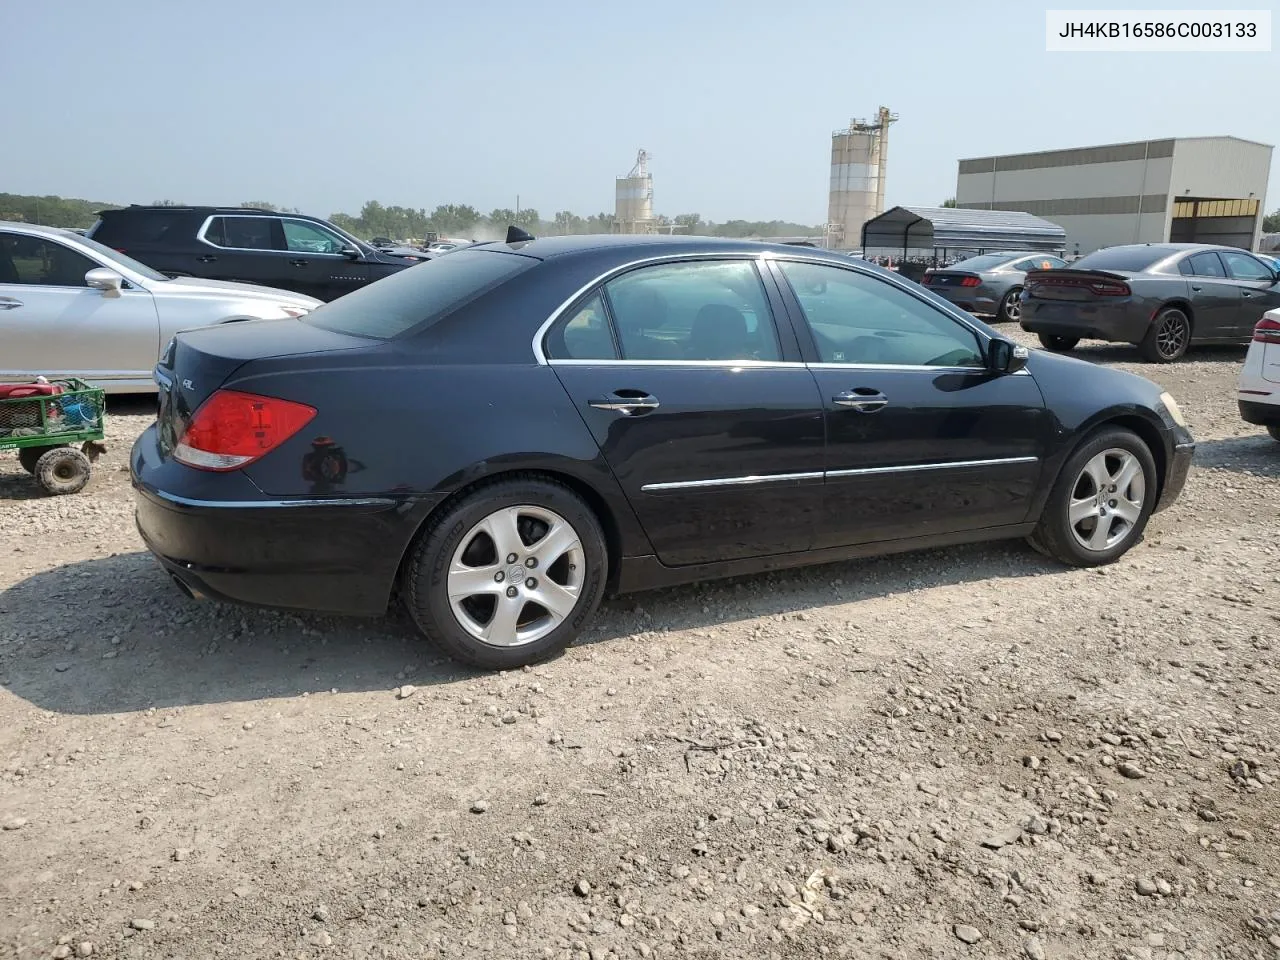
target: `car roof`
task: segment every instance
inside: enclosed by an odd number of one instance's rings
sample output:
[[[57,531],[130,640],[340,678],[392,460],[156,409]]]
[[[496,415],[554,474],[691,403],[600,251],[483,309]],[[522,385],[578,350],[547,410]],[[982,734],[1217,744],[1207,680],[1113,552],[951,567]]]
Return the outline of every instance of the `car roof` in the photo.
[[[285,216],[293,218],[320,219],[311,215],[291,213],[254,208],[230,206],[150,205],[132,204],[126,207],[106,209],[98,212],[99,217],[130,212],[189,214],[195,213],[208,215],[217,213],[250,216]]]
[[[0,229],[40,235],[77,237],[82,236],[69,228],[56,227],[15,221],[0,221]]]
[[[1131,244],[1119,245],[1101,248],[1092,253],[1100,253],[1123,250],[1137,250],[1146,249],[1171,255],[1179,252],[1198,251],[1225,251],[1250,252],[1234,246],[1196,243],[1170,243]]]
[[[764,252],[826,258],[836,262],[847,262],[848,258],[827,250],[766,241],[679,235],[592,234],[548,237],[509,244],[499,241],[470,245],[465,249],[505,249],[542,260],[578,254],[599,253],[615,254],[619,256],[662,256],[692,253],[760,254]]]

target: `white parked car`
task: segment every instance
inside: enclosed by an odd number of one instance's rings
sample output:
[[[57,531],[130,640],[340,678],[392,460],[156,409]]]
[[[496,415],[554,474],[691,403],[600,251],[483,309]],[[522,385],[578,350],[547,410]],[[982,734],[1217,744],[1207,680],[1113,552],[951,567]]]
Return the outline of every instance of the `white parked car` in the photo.
[[[1280,441],[1280,309],[1268,311],[1255,326],[1240,379],[1238,399],[1241,416],[1246,422],[1264,426],[1273,439]]]
[[[168,278],[149,267],[71,230],[0,221],[0,381],[30,380],[36,375],[79,378],[113,393],[153,392],[157,389],[151,373],[165,344],[180,330],[232,321],[300,317],[321,305],[321,301],[297,293],[253,285],[192,278]]]

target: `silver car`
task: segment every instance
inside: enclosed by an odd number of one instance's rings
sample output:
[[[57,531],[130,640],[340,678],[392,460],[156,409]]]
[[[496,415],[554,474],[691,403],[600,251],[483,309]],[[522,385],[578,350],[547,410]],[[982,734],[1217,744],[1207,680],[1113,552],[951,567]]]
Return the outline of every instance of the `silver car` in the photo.
[[[165,344],[180,330],[232,321],[300,317],[321,305],[321,301],[297,293],[252,285],[191,278],[168,278],[153,269],[72,230],[0,221],[0,381],[26,380],[38,374],[54,377],[77,377],[113,393],[155,392],[152,371]]]
[[[1068,264],[1057,256],[1026,251],[1012,251],[975,256],[941,269],[931,269],[924,274],[922,285],[970,313],[992,315],[999,321],[1015,322],[1020,319],[1021,307],[1020,298],[1026,273],[1034,269],[1060,269]]]

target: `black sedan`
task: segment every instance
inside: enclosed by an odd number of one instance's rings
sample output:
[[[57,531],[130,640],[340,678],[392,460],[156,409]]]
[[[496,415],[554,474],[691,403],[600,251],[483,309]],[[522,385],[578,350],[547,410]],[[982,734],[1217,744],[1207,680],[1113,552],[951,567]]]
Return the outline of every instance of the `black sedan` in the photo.
[[[931,269],[925,272],[922,283],[936,293],[970,313],[994,315],[998,321],[1015,322],[1020,319],[1021,296],[1026,273],[1032,270],[1044,270],[1065,267],[1067,262],[1056,256],[1025,251],[983,254],[960,261],[944,268]]]
[[[1174,400],[1146,379],[1016,345],[917,285],[860,261],[791,246],[695,237],[568,237],[477,245],[388,278],[293,321],[237,324],[180,333],[158,364],[159,418],[136,442],[131,458],[139,530],[165,569],[187,594],[314,611],[377,615],[399,594],[422,632],[456,657],[492,669],[528,664],[564,648],[585,628],[603,595],[923,547],[1022,537],[1064,563],[1086,567],[1115,561],[1138,541],[1152,512],[1168,506],[1183,488],[1194,446]]]
[[[1239,248],[1173,243],[1117,246],[1098,250],[1075,261],[1069,268],[1030,273],[1026,280],[1021,323],[1023,329],[1038,334],[1047,350],[1069,352],[1084,338],[1136,344],[1145,360],[1156,363],[1178,361],[1192,344],[1246,344],[1263,313],[1280,306],[1280,275],[1270,264]]]

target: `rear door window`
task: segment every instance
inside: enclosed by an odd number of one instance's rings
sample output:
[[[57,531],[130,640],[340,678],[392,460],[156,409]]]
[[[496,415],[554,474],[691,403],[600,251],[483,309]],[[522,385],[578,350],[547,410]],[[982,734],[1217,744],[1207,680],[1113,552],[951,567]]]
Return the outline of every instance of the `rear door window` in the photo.
[[[270,217],[252,217],[220,216],[212,218],[208,227],[204,233],[204,239],[216,246],[231,249],[266,250],[285,250],[283,239],[276,227],[278,220]]]
[[[1221,261],[1216,252],[1208,251],[1189,256],[1188,261],[1193,276],[1205,277],[1226,278],[1226,273]]]

